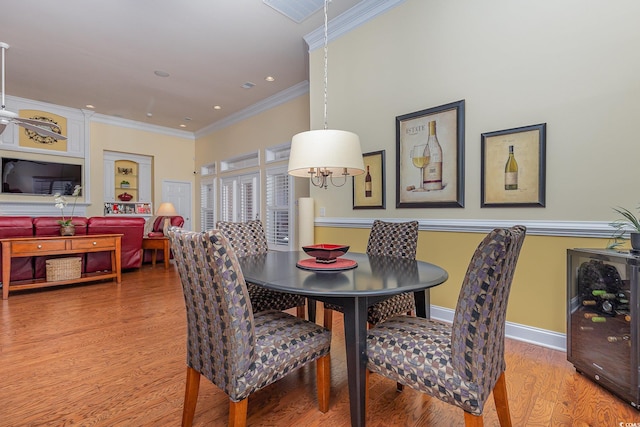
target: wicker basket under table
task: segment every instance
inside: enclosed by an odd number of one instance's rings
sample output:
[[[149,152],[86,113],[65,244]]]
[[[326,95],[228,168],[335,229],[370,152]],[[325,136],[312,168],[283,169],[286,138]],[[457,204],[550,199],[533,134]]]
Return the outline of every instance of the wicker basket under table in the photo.
[[[81,277],[81,270],[82,258],[78,257],[68,257],[64,258],[57,258],[46,260],[46,281],[57,281],[77,279]]]

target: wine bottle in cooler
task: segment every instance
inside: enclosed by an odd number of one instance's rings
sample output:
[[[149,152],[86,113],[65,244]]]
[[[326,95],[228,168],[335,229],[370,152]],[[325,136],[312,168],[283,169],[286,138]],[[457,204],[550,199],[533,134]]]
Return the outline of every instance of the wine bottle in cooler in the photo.
[[[369,171],[369,166],[368,164],[366,168],[365,185],[365,197],[372,197],[372,178]]]
[[[505,167],[505,190],[518,190],[518,165],[514,155],[513,145],[509,145],[509,151],[508,158]]]
[[[425,169],[425,175],[424,186],[426,190],[442,190],[442,164],[443,160],[442,149],[438,141],[436,129],[436,121],[429,121],[429,135],[427,143],[430,153],[429,163]]]

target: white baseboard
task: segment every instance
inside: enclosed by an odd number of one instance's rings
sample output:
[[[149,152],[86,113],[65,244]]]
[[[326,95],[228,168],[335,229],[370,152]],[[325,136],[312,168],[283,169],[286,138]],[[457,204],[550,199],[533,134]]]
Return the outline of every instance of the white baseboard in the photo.
[[[510,322],[506,322],[505,332],[505,336],[509,338],[542,346],[545,347],[566,352],[566,334],[559,333],[529,326]],[[454,310],[438,306],[431,305],[431,318],[451,323],[453,320]]]

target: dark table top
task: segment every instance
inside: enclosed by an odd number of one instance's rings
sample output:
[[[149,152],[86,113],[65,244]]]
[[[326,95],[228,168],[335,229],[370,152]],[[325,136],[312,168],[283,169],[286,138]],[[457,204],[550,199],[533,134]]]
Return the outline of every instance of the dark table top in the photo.
[[[283,252],[271,251],[265,254],[243,257],[239,259],[244,276],[247,281],[273,289],[310,296],[321,296],[329,294],[336,297],[385,296],[411,291],[420,291],[442,283],[447,280],[448,275],[445,270],[437,266],[423,261],[409,260],[383,256],[370,256],[365,254],[349,252],[342,257],[357,262],[357,268],[341,271],[310,271],[296,267],[297,261],[310,258],[305,252]]]

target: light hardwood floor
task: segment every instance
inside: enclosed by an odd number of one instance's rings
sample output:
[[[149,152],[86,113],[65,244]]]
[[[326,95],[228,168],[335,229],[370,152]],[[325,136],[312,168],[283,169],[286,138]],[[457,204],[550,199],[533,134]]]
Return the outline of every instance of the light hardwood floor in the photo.
[[[163,267],[145,265],[139,270],[124,273],[122,285],[106,282],[11,294],[0,306],[0,426],[180,426],[185,377],[185,314],[180,284],[174,265],[166,273]],[[577,373],[567,361],[566,353],[507,339],[507,383],[513,426],[576,426],[613,427],[640,424],[640,412]],[[349,407],[341,314],[335,312],[331,355],[332,377],[330,409],[325,415],[318,411],[315,393],[315,374],[312,368],[304,368],[255,394],[249,399],[248,424],[252,426],[349,426]],[[464,424],[462,412],[407,388],[401,393],[395,392],[395,383],[372,374],[367,415],[368,426],[456,426]],[[195,426],[225,426],[228,414],[227,396],[203,378],[194,422]],[[491,398],[485,414],[485,426],[499,425]]]

